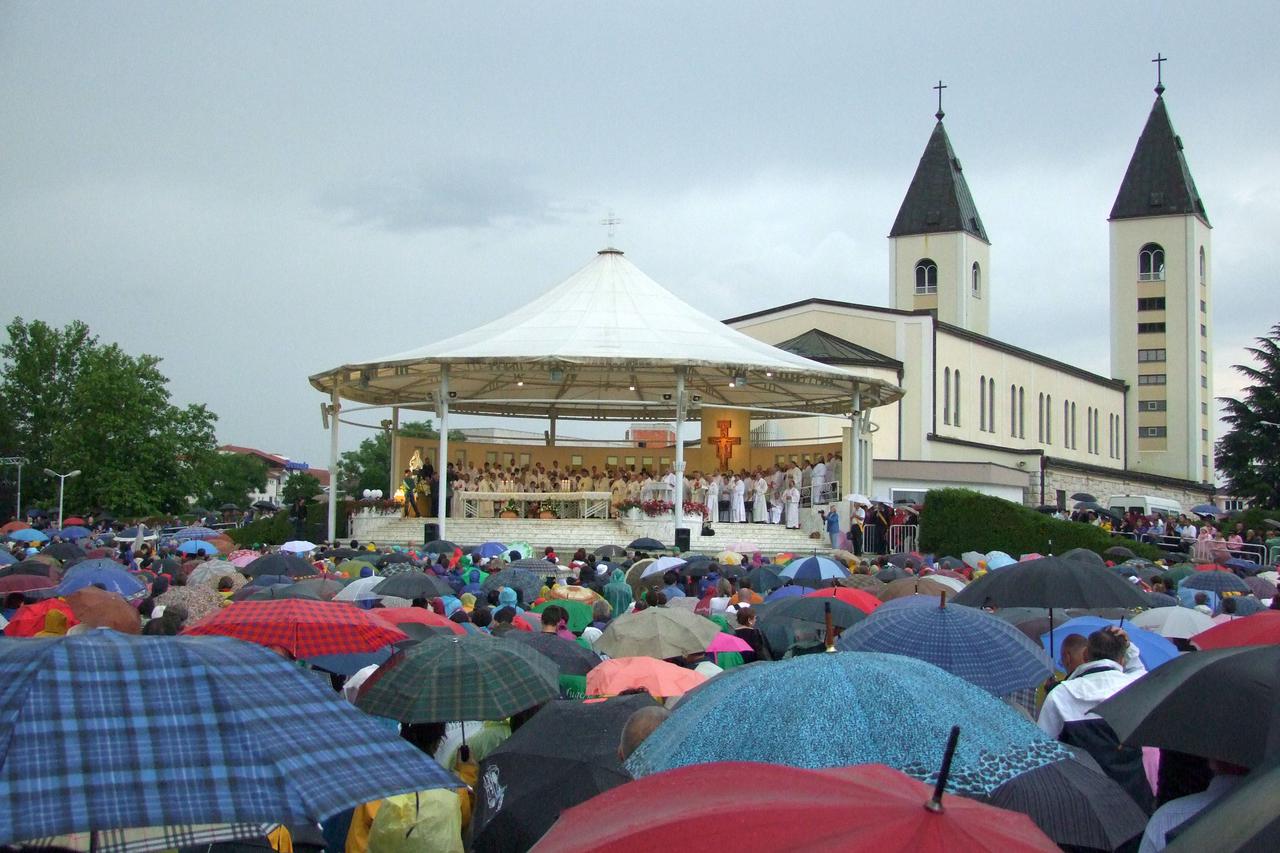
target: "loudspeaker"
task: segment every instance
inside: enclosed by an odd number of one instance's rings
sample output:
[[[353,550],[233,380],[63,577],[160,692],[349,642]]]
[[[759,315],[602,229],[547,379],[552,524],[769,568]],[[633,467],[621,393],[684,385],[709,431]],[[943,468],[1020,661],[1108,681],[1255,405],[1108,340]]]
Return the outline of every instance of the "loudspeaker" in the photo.
[[[430,542],[440,539],[440,527],[438,523],[434,522],[428,522],[424,524],[424,544]]]
[[[690,550],[691,533],[689,528],[683,527],[675,529],[675,549],[682,553]]]

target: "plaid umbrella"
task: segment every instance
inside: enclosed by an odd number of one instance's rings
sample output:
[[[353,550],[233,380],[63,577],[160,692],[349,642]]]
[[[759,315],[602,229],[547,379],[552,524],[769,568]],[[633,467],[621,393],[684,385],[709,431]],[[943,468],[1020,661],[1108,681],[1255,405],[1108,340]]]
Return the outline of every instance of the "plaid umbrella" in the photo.
[[[997,696],[1004,696],[1023,688],[1038,686],[1052,673],[1052,663],[1045,653],[1012,625],[980,610],[956,606],[939,606],[932,598],[933,603],[883,608],[873,613],[838,639],[836,646],[840,651],[863,651],[899,654],[931,663]]]
[[[1179,582],[1179,588],[1209,591],[1218,593],[1237,592],[1245,594],[1251,594],[1251,589],[1243,580],[1231,572],[1223,571],[1208,571],[1195,573]]]
[[[646,656],[662,659],[703,652],[719,631],[719,627],[709,620],[688,611],[659,607],[651,607],[641,611],[622,615],[611,621],[595,644],[596,648],[612,657]]]
[[[554,661],[564,675],[585,675],[601,663],[600,657],[577,643],[566,640],[552,633],[532,633],[516,631],[508,631],[500,641],[512,641],[528,647]]]
[[[181,529],[173,534],[170,538],[180,542],[191,540],[207,540],[216,538],[221,535],[220,532],[203,526],[190,526]]]
[[[484,592],[500,589],[505,586],[515,589],[521,595],[521,600],[526,606],[535,600],[539,595],[541,589],[545,582],[545,577],[524,569],[510,568],[497,572],[491,573],[480,586]],[[554,566],[548,563],[547,570],[544,574],[554,574]]]
[[[263,823],[238,823],[234,824],[211,824],[115,829],[91,832],[69,833],[59,836],[28,840],[29,845],[35,849],[49,848],[102,853],[161,853],[180,848],[198,848],[230,841],[255,839],[260,840],[276,829],[276,825]]]
[[[553,661],[524,646],[477,635],[431,637],[395,655],[364,681],[355,704],[365,712],[409,723],[502,719],[558,696],[559,669]]]
[[[286,649],[294,658],[304,659],[316,656],[369,652],[407,638],[403,632],[371,616],[368,612],[344,603],[293,599],[277,601],[247,601],[235,603],[183,630],[186,635],[225,635],[266,646]]]
[[[342,809],[395,794],[458,784],[427,756],[384,729],[373,725],[318,680],[265,649],[226,638],[130,637],[110,631],[92,631],[60,640],[0,640],[0,728],[5,735],[0,753],[0,787],[8,801],[23,806],[0,810],[0,844],[79,832],[210,823],[259,822],[314,823]]]

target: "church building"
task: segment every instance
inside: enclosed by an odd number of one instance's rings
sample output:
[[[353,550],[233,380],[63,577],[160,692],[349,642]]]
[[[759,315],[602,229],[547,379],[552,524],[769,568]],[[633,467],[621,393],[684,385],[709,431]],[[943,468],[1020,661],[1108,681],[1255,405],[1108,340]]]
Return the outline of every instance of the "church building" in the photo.
[[[1160,84],[1110,213],[1110,375],[1100,375],[990,336],[990,303],[999,294],[992,266],[992,243],[943,122],[942,107],[889,233],[890,307],[812,298],[730,318],[725,323],[757,339],[852,372],[899,383],[906,393],[897,403],[868,413],[862,458],[874,458],[870,488],[876,497],[919,499],[930,487],[963,486],[1032,505],[1069,505],[1072,493],[1153,495],[1175,499],[1186,508],[1209,500],[1213,492],[1213,422],[1210,224],[1167,109]],[[823,418],[760,422],[751,429],[752,445],[773,447],[777,461],[791,458],[787,447],[805,442],[838,441],[848,421]]]

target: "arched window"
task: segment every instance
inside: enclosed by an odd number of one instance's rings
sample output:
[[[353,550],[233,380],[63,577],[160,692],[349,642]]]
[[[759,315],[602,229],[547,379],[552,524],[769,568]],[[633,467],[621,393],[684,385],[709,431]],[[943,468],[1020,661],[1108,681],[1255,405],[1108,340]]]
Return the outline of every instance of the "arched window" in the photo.
[[[1024,407],[1025,397],[1025,390],[1023,386],[1019,386],[1018,393],[1018,430],[1019,438],[1025,439],[1025,411]]]
[[[972,293],[974,297],[981,297],[981,272],[979,263],[975,261],[972,266]]]
[[[1159,244],[1150,243],[1143,246],[1139,253],[1139,281],[1160,281],[1165,279],[1165,254],[1163,249]]]
[[[1018,434],[1017,425],[1017,385],[1011,385],[1010,390],[1010,424],[1011,436],[1016,438]]]
[[[1044,411],[1044,394],[1040,392],[1038,400],[1038,411],[1037,415],[1038,431],[1038,441],[1043,443],[1045,438],[1044,431],[1045,422]]]
[[[918,261],[915,270],[916,283],[914,291],[918,294],[933,294],[937,292],[937,281],[938,273],[936,263],[930,259],[926,258]]]
[[[987,395],[988,411],[987,419],[988,423],[988,430],[994,434],[996,430],[995,399],[995,383],[994,378],[989,378],[988,381]]]
[[[980,401],[979,405],[980,417],[980,431],[987,431],[987,384],[985,376],[980,376],[979,384],[980,386]]]
[[[1199,280],[1202,285],[1206,283],[1206,255],[1204,247],[1202,245],[1199,249]]]
[[[943,394],[943,423],[949,425],[951,421],[950,416],[951,380],[951,369],[948,367],[944,369]]]

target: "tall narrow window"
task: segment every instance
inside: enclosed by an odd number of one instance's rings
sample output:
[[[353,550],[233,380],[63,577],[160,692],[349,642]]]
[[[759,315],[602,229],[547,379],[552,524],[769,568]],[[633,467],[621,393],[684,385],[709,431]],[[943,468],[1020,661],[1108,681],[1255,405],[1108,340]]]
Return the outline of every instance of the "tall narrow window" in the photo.
[[[1142,247],[1139,253],[1139,281],[1160,281],[1165,279],[1165,254],[1163,248],[1157,243],[1148,243]]]
[[[980,376],[979,382],[980,390],[979,412],[980,414],[980,431],[987,431],[987,385],[985,376]]]
[[[1071,426],[1070,405],[1069,401],[1064,401],[1063,439],[1063,446],[1069,448],[1073,446],[1071,434]]]
[[[990,432],[995,433],[996,429],[995,398],[995,382],[994,378],[989,378],[987,391],[988,413],[988,428]]]
[[[1072,401],[1070,411],[1071,443],[1072,449],[1078,449],[1077,419],[1076,410],[1076,404]]]
[[[1052,444],[1052,399],[1051,395],[1045,395],[1045,444]]]
[[[1199,281],[1202,286],[1206,283],[1206,255],[1204,247],[1202,245],[1199,249],[1199,257],[1198,261],[1199,269]]]
[[[954,425],[961,426],[961,372],[957,369],[954,373]]]
[[[1038,427],[1037,440],[1043,444],[1045,436],[1044,431],[1045,424],[1044,409],[1044,394],[1040,392],[1038,400],[1038,408],[1037,419]]]
[[[1025,398],[1025,391],[1024,386],[1019,386],[1018,393],[1018,412],[1019,430],[1018,428],[1019,438],[1025,439],[1025,410],[1024,406]]]
[[[1086,452],[1091,453],[1092,451],[1092,407],[1087,407],[1086,412]]]
[[[951,369],[948,367],[944,369],[943,394],[943,423],[949,425],[951,421],[950,416],[951,380]]]
[[[918,261],[915,270],[915,293],[920,294],[933,294],[937,292],[937,280],[938,272],[936,264],[930,259],[926,258]]]
[[[1011,437],[1018,437],[1017,420],[1017,385],[1011,385],[1010,390],[1010,425]]]
[[[974,297],[981,297],[981,274],[980,265],[975,261],[972,266],[972,293]]]

